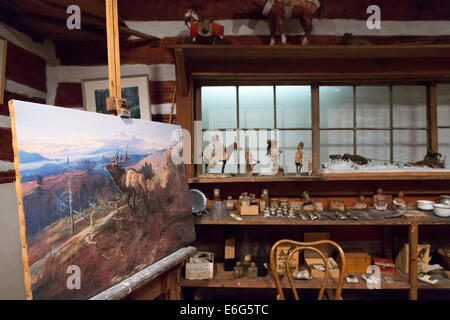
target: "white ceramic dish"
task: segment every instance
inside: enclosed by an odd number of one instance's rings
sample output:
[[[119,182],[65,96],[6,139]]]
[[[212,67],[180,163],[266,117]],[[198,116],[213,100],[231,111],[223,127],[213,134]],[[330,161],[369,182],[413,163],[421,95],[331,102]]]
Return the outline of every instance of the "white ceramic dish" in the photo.
[[[425,210],[433,210],[433,206],[435,203],[435,202],[427,200],[417,200],[417,205],[418,209]]]
[[[442,204],[435,204],[433,205],[434,209],[434,214],[440,217],[450,217],[450,205]]]

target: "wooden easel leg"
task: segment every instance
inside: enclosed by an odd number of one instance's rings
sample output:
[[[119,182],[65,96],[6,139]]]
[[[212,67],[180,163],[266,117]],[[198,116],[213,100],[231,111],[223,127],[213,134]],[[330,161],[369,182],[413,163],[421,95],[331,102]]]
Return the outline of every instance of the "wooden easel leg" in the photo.
[[[418,265],[417,261],[418,247],[418,222],[412,222],[409,227],[409,279],[410,285],[409,300],[418,300],[417,278],[418,280]]]

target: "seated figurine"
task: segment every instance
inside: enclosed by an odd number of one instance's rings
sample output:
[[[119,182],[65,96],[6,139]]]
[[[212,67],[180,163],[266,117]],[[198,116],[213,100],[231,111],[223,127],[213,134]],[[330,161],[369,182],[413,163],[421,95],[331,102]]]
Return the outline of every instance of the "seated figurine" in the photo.
[[[396,210],[406,209],[407,205],[406,201],[404,198],[404,194],[401,190],[398,194],[398,197],[393,200],[393,205]]]
[[[360,209],[364,209],[367,208],[367,203],[365,203],[365,199],[364,195],[360,194],[358,197],[358,201],[354,204],[354,208]]]
[[[383,194],[383,190],[382,188],[378,188],[376,193],[373,197],[373,204],[376,210],[380,211],[384,211],[387,210],[388,206],[388,201],[387,197]]]

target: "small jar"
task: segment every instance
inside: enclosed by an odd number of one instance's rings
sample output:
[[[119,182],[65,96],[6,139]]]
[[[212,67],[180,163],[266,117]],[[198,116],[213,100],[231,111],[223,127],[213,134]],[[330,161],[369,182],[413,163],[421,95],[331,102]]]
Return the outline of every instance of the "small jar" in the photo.
[[[234,269],[233,277],[236,279],[243,278],[244,274],[244,270],[242,265],[240,261],[238,261],[235,266]]]
[[[267,206],[264,210],[264,217],[270,217],[271,213],[270,214],[270,210]]]
[[[227,212],[228,211],[232,211],[236,208],[234,208],[234,203],[231,196],[228,196],[226,203]]]
[[[277,217],[282,217],[283,216],[283,212],[281,208],[278,208],[277,211]]]
[[[279,208],[279,204],[278,199],[271,199],[271,207],[276,208],[274,209],[278,209]]]
[[[273,207],[271,207],[270,210],[270,214],[271,216],[275,216],[276,214],[276,209]]]
[[[290,207],[289,209],[289,213],[288,217],[290,218],[294,218],[296,217],[295,213],[295,209],[294,207]]]
[[[253,262],[252,262],[248,269],[247,277],[250,279],[254,279],[257,278],[257,268],[255,263]]]

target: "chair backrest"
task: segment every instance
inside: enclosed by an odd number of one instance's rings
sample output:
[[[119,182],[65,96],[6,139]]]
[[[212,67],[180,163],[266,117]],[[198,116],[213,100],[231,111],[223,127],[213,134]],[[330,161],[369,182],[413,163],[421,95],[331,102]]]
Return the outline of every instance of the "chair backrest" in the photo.
[[[322,252],[315,247],[320,245],[327,244],[333,246],[337,249],[340,256],[340,273],[337,287],[334,296],[334,300],[342,300],[342,290],[344,282],[346,261],[344,252],[340,246],[337,243],[330,240],[322,240],[314,242],[301,242],[286,239],[276,242],[272,247],[270,253],[270,261],[271,269],[275,282],[277,290],[277,300],[285,300],[282,286],[275,264],[275,260],[276,251],[279,246],[296,246],[296,248],[290,252],[287,259],[285,268],[288,279],[295,298],[297,301],[299,298],[298,293],[291,275],[290,268],[290,263],[295,253],[306,250],[317,252],[324,262],[325,268],[325,273],[319,293],[318,300],[321,300],[328,281],[329,270],[328,261]]]

